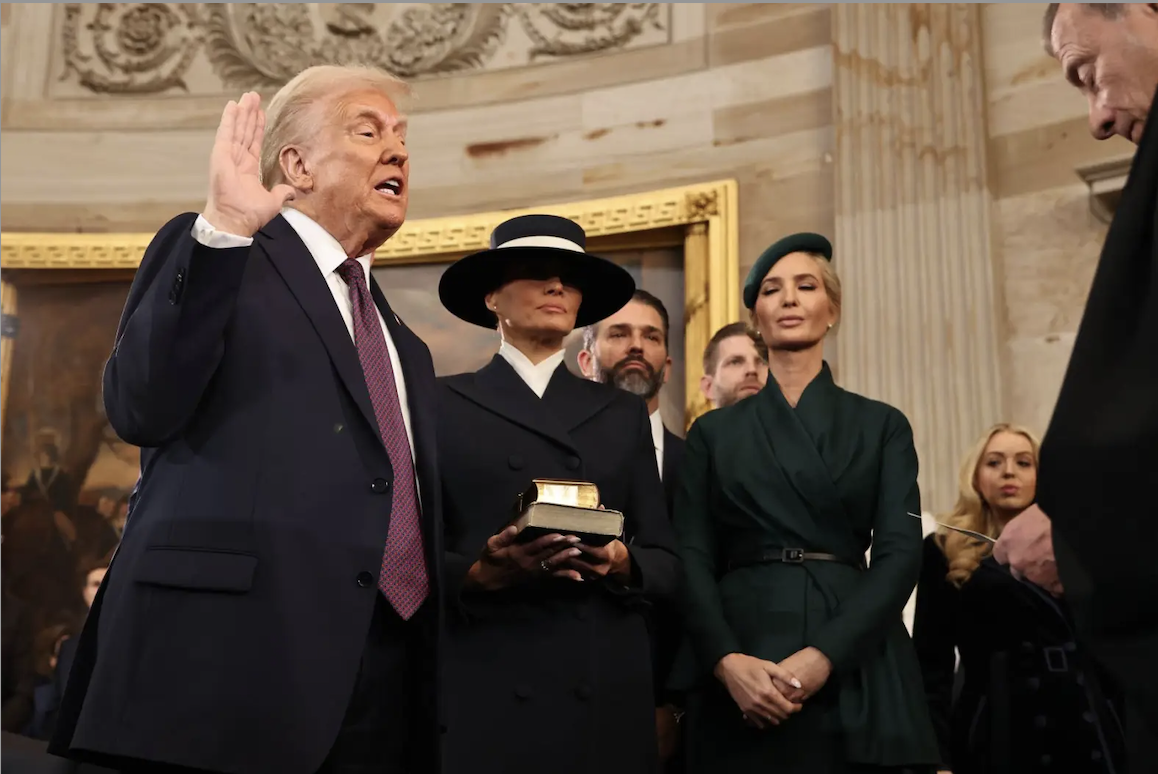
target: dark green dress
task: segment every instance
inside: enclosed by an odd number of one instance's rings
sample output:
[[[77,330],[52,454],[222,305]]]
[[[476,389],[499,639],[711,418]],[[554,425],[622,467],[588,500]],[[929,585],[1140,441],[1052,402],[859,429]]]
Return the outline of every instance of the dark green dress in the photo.
[[[772,378],[760,394],[699,418],[687,436],[681,486],[673,522],[687,573],[687,622],[689,642],[676,669],[676,687],[689,691],[687,723],[689,771],[716,774],[765,772],[818,774],[875,771],[878,767],[932,771],[939,760],[914,650],[901,615],[918,577],[922,551],[922,523],[907,513],[920,513],[917,458],[909,422],[896,408],[844,391],[834,384],[827,363],[792,409]],[[833,662],[834,670],[826,686],[780,727],[752,730],[712,670],[718,659],[734,651],[777,662],[806,646],[815,646]],[[758,548],[798,548],[847,558],[848,562],[762,563],[728,570],[729,562]],[[857,568],[872,542],[871,569]]]

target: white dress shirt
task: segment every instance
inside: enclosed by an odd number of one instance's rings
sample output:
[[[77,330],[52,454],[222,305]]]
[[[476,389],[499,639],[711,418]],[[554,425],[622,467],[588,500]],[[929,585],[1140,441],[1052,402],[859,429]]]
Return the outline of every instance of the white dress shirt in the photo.
[[[661,480],[663,475],[664,433],[664,427],[659,409],[653,412],[649,416],[657,463]]]
[[[281,214],[300,237],[315,261],[332,294],[352,340],[354,339],[353,312],[349,287],[335,270],[348,259],[344,250],[335,238],[314,220],[293,208],[283,208]],[[376,310],[389,353],[405,428],[413,458],[414,442],[405,381],[398,352],[380,310]],[[192,236],[203,245],[213,248],[243,247],[252,244],[253,239],[216,230],[204,217],[199,215],[192,229]],[[357,258],[369,282],[369,272],[372,256],[368,254]]]
[[[560,350],[537,364],[533,364],[522,352],[505,341],[500,344],[499,353],[512,367],[516,372],[538,397],[542,397],[555,371],[563,362],[566,350]]]

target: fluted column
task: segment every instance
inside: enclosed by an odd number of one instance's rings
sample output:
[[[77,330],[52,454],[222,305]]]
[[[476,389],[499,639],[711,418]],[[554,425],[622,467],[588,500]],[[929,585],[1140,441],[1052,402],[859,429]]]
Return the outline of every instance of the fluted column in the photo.
[[[967,4],[833,4],[837,208],[834,262],[846,287],[837,368],[842,387],[898,406],[912,422],[920,458],[924,509],[943,510],[953,506],[958,465],[965,449],[988,425],[1003,419],[1001,298],[990,234],[990,194],[987,174],[985,104],[980,37],[980,6]]]

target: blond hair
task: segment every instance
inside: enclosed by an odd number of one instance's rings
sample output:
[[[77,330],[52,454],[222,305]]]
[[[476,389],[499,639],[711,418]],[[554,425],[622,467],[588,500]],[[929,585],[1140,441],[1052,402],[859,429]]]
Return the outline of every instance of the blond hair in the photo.
[[[953,512],[938,519],[949,525],[966,529],[995,538],[999,536],[1002,527],[988,503],[984,501],[977,487],[977,471],[986,448],[996,435],[1003,432],[1021,435],[1030,442],[1035,466],[1039,457],[1040,441],[1032,431],[1013,423],[1000,423],[993,426],[982,435],[967,454],[959,471],[959,495]],[[989,544],[956,532],[939,529],[935,539],[945,556],[949,567],[946,579],[958,588],[965,584],[991,549]]]
[[[842,308],[842,282],[833,265],[831,260],[820,254],[814,253],[806,253],[815,260],[818,266],[821,281],[836,317],[833,329],[839,326]],[[749,335],[754,337],[758,341],[763,342],[757,321],[755,307],[749,310],[748,329]]]
[[[260,161],[261,180],[268,189],[285,181],[280,165],[280,157],[284,147],[304,143],[317,132],[324,113],[320,108],[323,102],[357,89],[370,89],[380,91],[398,107],[412,93],[406,83],[385,71],[370,66],[354,65],[319,65],[302,71],[282,87],[273,97],[265,111],[266,125]]]

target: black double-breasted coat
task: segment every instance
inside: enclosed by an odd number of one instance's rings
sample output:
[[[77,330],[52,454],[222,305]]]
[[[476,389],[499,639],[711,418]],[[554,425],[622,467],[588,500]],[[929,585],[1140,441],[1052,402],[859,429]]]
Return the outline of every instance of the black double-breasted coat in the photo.
[[[921,575],[918,583],[913,638],[921,667],[931,718],[939,740],[943,768],[958,774],[1046,774],[1063,769],[1068,774],[1097,774],[1122,771],[1124,743],[1120,696],[1084,646],[1076,640],[1068,606],[1032,584],[1020,581],[991,557],[986,557],[960,589],[947,580],[948,563],[934,536],[925,538]],[[957,670],[955,651],[960,652],[960,688],[955,689]]]
[[[444,470],[445,572],[449,610],[444,748],[446,774],[536,774],[547,769],[554,774],[646,774],[657,770],[651,662],[644,612],[652,602],[673,595],[679,572],[645,406],[641,399],[611,386],[580,379],[560,365],[540,399],[500,355],[479,371],[439,379],[439,458]],[[578,581],[544,577],[496,592],[464,589],[466,575],[490,538],[510,522],[516,496],[536,478],[579,480],[597,484],[604,507],[623,511],[634,578],[629,587],[607,581]]]

